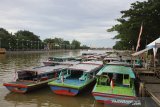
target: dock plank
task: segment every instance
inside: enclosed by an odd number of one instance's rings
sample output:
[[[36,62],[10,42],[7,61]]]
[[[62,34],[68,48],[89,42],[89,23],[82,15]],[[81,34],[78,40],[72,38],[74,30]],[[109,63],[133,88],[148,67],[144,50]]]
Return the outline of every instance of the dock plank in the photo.
[[[145,87],[147,91],[154,93],[160,93],[160,84],[145,84]]]
[[[147,92],[151,95],[152,99],[160,106],[160,84],[145,84],[145,88]]]
[[[148,84],[160,84],[160,79],[159,79],[154,76],[142,76],[144,75],[140,76],[140,80],[145,83]]]

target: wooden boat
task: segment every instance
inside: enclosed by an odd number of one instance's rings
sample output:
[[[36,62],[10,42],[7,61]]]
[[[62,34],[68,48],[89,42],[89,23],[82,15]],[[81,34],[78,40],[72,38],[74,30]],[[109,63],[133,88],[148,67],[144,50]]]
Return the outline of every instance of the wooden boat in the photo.
[[[63,57],[49,57],[48,60],[43,62],[44,65],[46,66],[50,66],[59,65],[59,63],[66,61],[67,61],[67,58]]]
[[[18,79],[15,81],[10,82],[2,84],[6,87],[6,88],[12,92],[21,93],[25,93],[31,90],[39,88],[47,85],[47,83],[53,80],[57,77],[58,77],[60,70],[61,70],[68,67],[69,66],[63,65],[64,66],[60,65],[56,65],[58,66],[44,66],[36,67],[31,69],[18,71],[17,73]]]
[[[101,103],[103,103],[111,105],[140,105],[140,101],[138,100],[137,99],[136,95],[134,82],[135,78],[135,76],[131,68],[131,67],[122,66],[118,65],[107,65],[101,69],[97,74],[96,76],[97,78],[97,82],[92,91],[92,94],[96,100],[97,101]]]
[[[131,67],[134,66],[130,63],[126,62],[122,61],[123,62],[119,61],[112,61],[106,64],[109,65],[118,65]]]
[[[6,53],[6,49],[4,48],[0,48],[0,54],[5,54]]]
[[[77,94],[88,86],[92,84],[93,83],[95,83],[95,76],[97,72],[102,66],[103,65],[102,62],[98,61],[92,61],[88,62],[84,62],[76,65],[74,65],[62,70],[59,76],[59,78],[53,81],[48,83],[49,84],[52,91],[57,94],[64,95],[73,96],[77,95]]]
[[[49,56],[48,61],[44,61],[43,63],[45,66],[49,66],[62,65],[72,65],[77,64],[83,59],[71,57],[50,57]]]

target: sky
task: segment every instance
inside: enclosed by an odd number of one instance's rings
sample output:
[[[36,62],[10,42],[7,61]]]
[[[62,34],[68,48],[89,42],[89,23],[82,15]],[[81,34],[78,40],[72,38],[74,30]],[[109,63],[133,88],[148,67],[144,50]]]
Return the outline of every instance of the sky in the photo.
[[[107,32],[106,30],[110,28],[114,25],[118,23],[116,20],[117,18],[121,17],[120,11],[129,9],[130,8],[130,4],[136,1],[138,1],[136,0],[1,0],[0,7],[0,27],[4,28],[10,32],[14,33],[18,31],[19,30],[28,30],[39,36],[43,40],[47,38],[53,38],[57,37],[62,38],[65,40],[73,41],[71,40],[75,39],[79,41],[84,45],[87,45],[91,47],[111,47],[115,44],[116,40],[111,39],[118,33],[116,32]],[[145,1],[143,0],[138,0],[139,1]]]

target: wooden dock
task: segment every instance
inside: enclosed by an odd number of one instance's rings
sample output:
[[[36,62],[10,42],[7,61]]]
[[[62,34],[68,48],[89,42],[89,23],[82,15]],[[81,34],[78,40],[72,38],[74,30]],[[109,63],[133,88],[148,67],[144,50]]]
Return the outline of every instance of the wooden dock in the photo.
[[[160,106],[160,84],[145,84],[145,89],[146,91],[156,103]]]
[[[155,71],[157,71],[157,69],[152,69],[148,70],[144,69],[135,69],[135,73],[138,74],[141,84],[140,82],[140,89],[142,97],[145,97],[145,93],[146,93],[156,102],[159,107],[160,105],[160,77],[159,79]]]
[[[154,76],[148,76],[142,75],[144,76],[140,76],[140,80],[146,84],[160,84],[160,79]]]

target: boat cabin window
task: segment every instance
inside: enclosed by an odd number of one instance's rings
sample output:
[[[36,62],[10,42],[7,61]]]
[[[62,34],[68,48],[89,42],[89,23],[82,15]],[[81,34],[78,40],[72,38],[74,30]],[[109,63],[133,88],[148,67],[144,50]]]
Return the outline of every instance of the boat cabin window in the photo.
[[[126,60],[127,63],[131,63],[131,60]]]
[[[49,57],[48,60],[49,61],[53,61],[55,59],[53,57]]]
[[[113,80],[114,84],[114,86],[120,86],[129,87],[130,85],[130,79],[129,75],[126,75],[115,73],[116,74],[112,73],[101,73],[103,74],[97,77],[97,82],[99,85],[103,85],[110,86],[111,78]]]
[[[75,78],[73,79],[79,78],[83,75],[83,71],[79,70],[72,70],[66,69],[62,70],[59,76],[60,79],[62,75],[65,79],[69,78],[67,79],[71,78],[69,79],[73,78]]]
[[[18,79],[21,80],[34,80],[32,79],[36,77],[36,72],[26,71],[21,71],[17,72],[18,74]]]
[[[79,70],[71,70],[71,74],[70,78],[78,78],[78,79],[83,75],[83,71]]]
[[[90,77],[95,77],[96,73],[97,72],[93,72],[89,73]]]
[[[54,61],[61,62],[65,61],[64,60],[59,58],[54,58]]]
[[[130,86],[130,78],[128,74],[124,74],[123,77],[123,85],[126,86]]]

